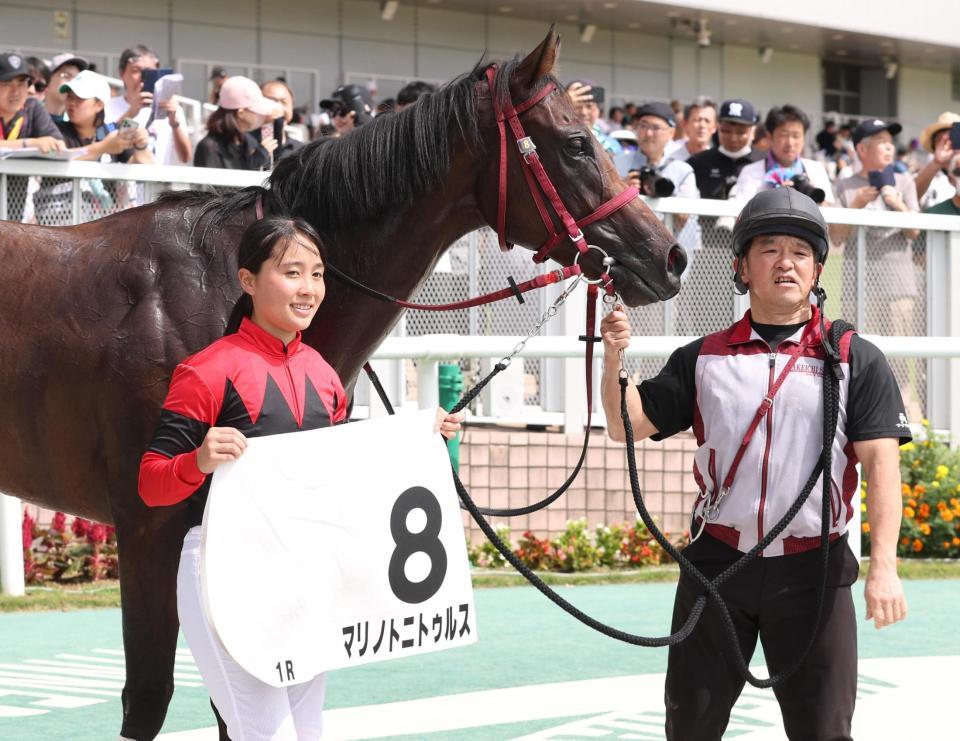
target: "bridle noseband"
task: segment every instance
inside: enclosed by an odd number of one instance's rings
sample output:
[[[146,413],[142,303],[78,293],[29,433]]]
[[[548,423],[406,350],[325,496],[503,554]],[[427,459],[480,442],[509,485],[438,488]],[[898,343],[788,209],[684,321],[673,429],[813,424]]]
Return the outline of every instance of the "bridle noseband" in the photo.
[[[513,246],[506,241],[505,228],[507,188],[507,124],[517,146],[523,174],[548,236],[545,242],[536,250],[533,261],[542,264],[550,255],[551,251],[568,236],[582,257],[591,249],[599,250],[606,258],[598,283],[602,283],[608,294],[613,294],[613,281],[607,270],[612,261],[603,250],[586,242],[581,228],[614,214],[639,195],[638,188],[631,186],[604,202],[590,214],[578,220],[571,215],[544,168],[532,138],[525,131],[518,116],[536,105],[558,88],[554,82],[550,82],[532,97],[515,106],[509,97],[502,101],[498,98],[495,84],[497,69],[495,64],[489,66],[485,71],[498,130],[500,143],[497,224],[498,243],[502,251],[510,250]],[[544,194],[563,226],[563,231],[558,231],[544,200]]]

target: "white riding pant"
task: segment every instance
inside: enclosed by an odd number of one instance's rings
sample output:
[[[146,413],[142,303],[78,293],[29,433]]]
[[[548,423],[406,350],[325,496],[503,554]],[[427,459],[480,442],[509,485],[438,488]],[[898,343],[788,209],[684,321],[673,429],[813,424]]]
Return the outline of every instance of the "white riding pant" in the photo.
[[[189,529],[183,545],[177,579],[177,604],[181,628],[212,700],[226,724],[231,741],[314,741],[322,736],[322,714],[325,692],[325,675],[319,675],[309,682],[285,688],[276,688],[264,683],[247,672],[232,659],[207,621],[202,598],[200,569],[201,547],[201,527]]]

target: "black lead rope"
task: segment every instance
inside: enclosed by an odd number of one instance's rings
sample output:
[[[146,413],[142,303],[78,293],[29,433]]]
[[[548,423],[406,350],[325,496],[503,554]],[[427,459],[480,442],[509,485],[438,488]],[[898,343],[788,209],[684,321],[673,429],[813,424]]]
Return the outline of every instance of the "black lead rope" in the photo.
[[[832,324],[829,339],[822,333],[830,373],[824,372],[823,391],[823,445],[821,454],[803,489],[791,507],[761,541],[713,580],[706,578],[660,531],[645,505],[639,483],[632,427],[626,405],[627,378],[621,377],[621,416],[625,427],[627,459],[633,498],[642,521],[667,554],[704,589],[705,594],[698,595],[684,625],[672,635],[661,637],[646,637],[619,630],[590,617],[559,595],[521,561],[499,537],[466,490],[456,473],[452,471],[455,486],[465,507],[488,539],[512,566],[545,596],[577,620],[604,635],[629,644],[650,647],[676,645],[691,634],[704,611],[707,597],[714,599],[725,625],[738,669],[747,682],[758,688],[769,688],[786,680],[803,664],[812,649],[819,631],[828,579],[832,448],[839,411],[839,382],[843,375],[839,365],[839,339],[854,327],[839,320]],[[750,671],[728,609],[717,587],[740,572],[781,534],[804,506],[821,473],[824,473],[821,513],[821,577],[813,628],[806,644],[795,663],[785,670],[766,679],[755,677]],[[493,370],[473,388],[468,391],[450,411],[454,414],[466,407],[492,378],[508,366],[498,362]],[[392,406],[373,370],[367,363],[365,369],[387,410],[393,414]]]

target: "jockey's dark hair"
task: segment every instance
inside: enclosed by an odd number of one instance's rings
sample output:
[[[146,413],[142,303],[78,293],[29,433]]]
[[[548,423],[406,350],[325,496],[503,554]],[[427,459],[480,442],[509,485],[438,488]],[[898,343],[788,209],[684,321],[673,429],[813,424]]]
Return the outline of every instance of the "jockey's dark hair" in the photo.
[[[320,237],[311,225],[302,218],[269,216],[254,222],[245,230],[238,248],[238,268],[243,268],[258,275],[264,263],[271,258],[280,263],[291,244],[295,241],[316,253],[322,261],[326,263],[326,250]],[[243,319],[252,316],[253,302],[250,295],[244,292],[233,307],[224,334],[228,335],[237,332]]]
[[[475,68],[435,91],[421,96],[416,105],[395,114],[383,115],[341,137],[315,141],[277,161],[266,189],[256,186],[221,196],[195,191],[165,193],[160,200],[198,207],[212,219],[198,219],[200,239],[205,228],[224,223],[230,215],[252,207],[259,196],[267,213],[297,215],[313,224],[332,253],[335,265],[357,267],[357,259],[373,259],[350,250],[351,238],[360,229],[369,230],[372,224],[379,225],[385,235],[394,225],[397,216],[411,205],[415,198],[437,187],[447,175],[451,164],[450,153],[455,141],[462,138],[473,151],[482,146],[477,112],[479,96],[486,96],[485,64],[482,59]],[[510,81],[522,60],[519,56],[498,66],[494,91],[499,100],[510,99]],[[556,78],[546,76],[536,81],[527,92],[534,93]]]

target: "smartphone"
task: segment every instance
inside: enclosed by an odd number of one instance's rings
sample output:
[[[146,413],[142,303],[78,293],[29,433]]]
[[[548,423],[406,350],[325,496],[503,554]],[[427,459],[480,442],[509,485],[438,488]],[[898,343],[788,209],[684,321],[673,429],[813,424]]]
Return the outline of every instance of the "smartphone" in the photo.
[[[594,86],[591,86],[590,96],[592,94],[594,102],[601,106],[605,103],[605,90],[602,86]]]
[[[882,170],[873,170],[868,172],[868,181],[871,186],[879,190],[888,185],[895,186],[895,177],[893,165],[889,165]]]
[[[960,150],[960,122],[952,124],[950,131],[950,137],[951,145],[954,150]]]
[[[129,129],[135,129],[139,127],[139,122],[132,118],[127,117],[123,119],[118,127],[120,130]]]
[[[160,68],[156,69],[151,69],[143,70],[141,74],[142,86],[142,92],[153,93],[157,80],[169,74],[173,74],[174,70],[171,68]]]
[[[279,143],[283,141],[283,136],[285,124],[284,116],[280,116],[273,120],[273,129],[272,133],[274,138]]]

